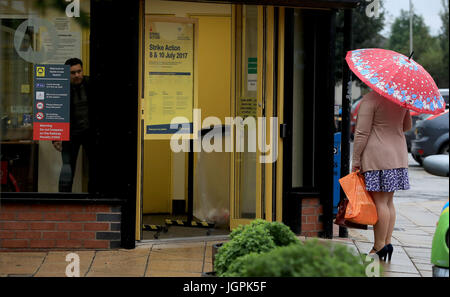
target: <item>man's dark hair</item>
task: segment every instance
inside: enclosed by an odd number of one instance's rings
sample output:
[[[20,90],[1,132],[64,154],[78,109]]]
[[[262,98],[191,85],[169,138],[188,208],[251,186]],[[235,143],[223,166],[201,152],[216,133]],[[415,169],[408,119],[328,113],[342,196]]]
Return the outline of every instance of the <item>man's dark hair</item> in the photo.
[[[77,58],[72,58],[68,59],[65,63],[65,65],[69,65],[72,66],[80,64],[82,68],[83,66],[83,64],[81,60]]]

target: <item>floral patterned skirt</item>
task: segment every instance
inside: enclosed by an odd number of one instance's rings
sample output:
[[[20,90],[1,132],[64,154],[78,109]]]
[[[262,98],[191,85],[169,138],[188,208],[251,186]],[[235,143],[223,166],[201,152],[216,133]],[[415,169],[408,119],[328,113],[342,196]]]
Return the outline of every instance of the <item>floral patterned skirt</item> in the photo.
[[[372,171],[368,171],[363,173],[365,179],[366,187],[367,191],[372,192],[393,192],[399,190],[406,190],[410,189],[408,173],[408,168],[398,168],[396,169],[380,170]]]

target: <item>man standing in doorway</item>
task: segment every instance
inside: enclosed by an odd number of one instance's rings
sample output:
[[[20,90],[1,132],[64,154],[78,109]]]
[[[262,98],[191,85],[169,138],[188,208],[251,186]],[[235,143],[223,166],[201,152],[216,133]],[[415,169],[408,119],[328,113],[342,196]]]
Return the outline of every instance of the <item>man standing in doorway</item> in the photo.
[[[96,176],[95,171],[96,167],[95,162],[96,156],[95,152],[97,136],[97,126],[95,122],[92,98],[90,98],[89,77],[83,75],[83,64],[81,60],[77,58],[71,58],[64,63],[70,66],[70,141],[54,141],[53,144],[56,149],[61,152],[63,164],[60,175],[59,182],[59,192],[72,192],[73,180],[80,146],[83,147],[87,157],[89,178],[88,187],[88,193],[96,193]]]

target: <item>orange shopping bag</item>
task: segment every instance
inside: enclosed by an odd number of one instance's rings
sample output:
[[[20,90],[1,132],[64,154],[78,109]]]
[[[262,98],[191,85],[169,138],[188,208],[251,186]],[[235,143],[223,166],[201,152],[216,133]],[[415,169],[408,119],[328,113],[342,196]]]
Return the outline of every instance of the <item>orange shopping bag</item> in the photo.
[[[345,215],[345,219],[351,222],[360,224],[375,225],[378,219],[376,207],[373,199],[366,189],[364,179],[362,175],[358,172],[353,172],[348,175],[340,179],[338,179],[349,201],[348,204]]]

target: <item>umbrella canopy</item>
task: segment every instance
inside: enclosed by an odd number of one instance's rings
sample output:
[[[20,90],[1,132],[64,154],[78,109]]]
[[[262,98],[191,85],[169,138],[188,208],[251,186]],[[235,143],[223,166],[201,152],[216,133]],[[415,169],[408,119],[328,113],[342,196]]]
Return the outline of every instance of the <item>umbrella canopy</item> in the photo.
[[[361,49],[347,52],[346,60],[351,70],[365,83],[373,90],[388,99],[403,107],[420,113],[437,114],[445,111],[445,102],[439,91],[439,90],[430,74],[420,65],[412,59],[393,51],[381,49]]]

